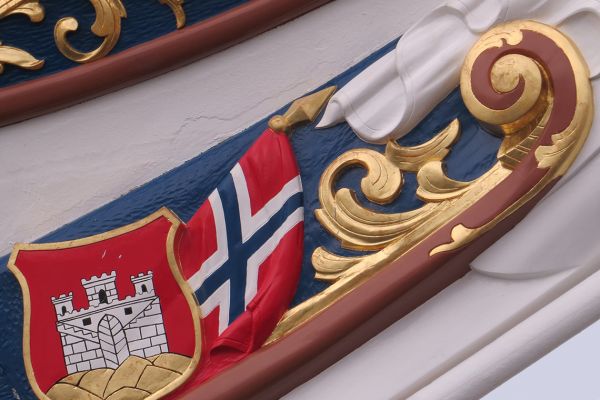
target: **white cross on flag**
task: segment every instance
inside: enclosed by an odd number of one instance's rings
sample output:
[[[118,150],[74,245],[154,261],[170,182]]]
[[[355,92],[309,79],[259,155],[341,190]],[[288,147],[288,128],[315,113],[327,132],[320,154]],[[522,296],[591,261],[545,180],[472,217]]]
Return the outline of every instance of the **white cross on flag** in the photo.
[[[289,305],[294,295],[299,278],[303,251],[303,216],[301,180],[295,158],[287,137],[268,129],[263,133],[226,176],[192,218],[183,234],[180,251],[184,275],[197,296],[202,317],[203,352],[199,373],[194,380],[202,381],[255,350],[266,340]]]

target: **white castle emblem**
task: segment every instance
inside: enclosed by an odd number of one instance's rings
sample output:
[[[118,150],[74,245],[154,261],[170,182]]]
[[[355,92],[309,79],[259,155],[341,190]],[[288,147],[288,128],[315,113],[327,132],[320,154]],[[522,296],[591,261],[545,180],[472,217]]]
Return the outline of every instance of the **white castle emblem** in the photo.
[[[99,368],[116,368],[131,355],[145,358],[169,351],[159,297],[155,295],[151,270],[147,274],[141,273],[137,276],[131,276],[131,281],[135,288],[135,295],[119,300],[115,284],[116,270],[108,274],[103,274],[99,277],[94,276],[87,280],[82,278],[81,282],[86,291],[89,304],[88,309],[73,310],[73,291],[51,299],[56,311],[57,321],[57,329],[61,337],[65,363],[69,374]]]

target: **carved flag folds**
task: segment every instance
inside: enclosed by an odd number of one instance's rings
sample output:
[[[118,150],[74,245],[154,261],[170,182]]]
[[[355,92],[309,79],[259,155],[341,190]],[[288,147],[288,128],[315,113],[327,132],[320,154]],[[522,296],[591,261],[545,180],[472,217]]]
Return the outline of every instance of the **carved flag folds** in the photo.
[[[180,242],[181,263],[184,275],[198,298],[202,317],[203,353],[195,381],[203,381],[258,348],[268,337],[292,300],[299,279],[303,249],[303,216],[301,180],[295,158],[287,137],[268,129],[259,138],[212,193],[189,222]]]
[[[27,374],[37,397],[48,400],[75,398],[87,391],[90,399],[121,398],[161,398],[186,382],[188,388],[205,380],[259,348],[269,336],[292,300],[299,279],[303,248],[303,222],[302,189],[297,165],[287,137],[269,129],[263,133],[227,175],[185,226],[172,212],[164,208],[136,223],[92,237],[58,243],[17,245],[8,264],[19,280],[25,298],[24,351]]]

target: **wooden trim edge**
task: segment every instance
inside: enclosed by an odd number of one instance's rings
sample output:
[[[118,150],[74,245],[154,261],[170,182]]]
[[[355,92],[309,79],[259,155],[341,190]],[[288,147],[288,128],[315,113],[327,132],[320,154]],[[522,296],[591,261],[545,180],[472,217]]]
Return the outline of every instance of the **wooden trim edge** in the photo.
[[[41,78],[9,86],[0,90],[0,126],[4,126],[65,108],[84,101],[115,91],[180,67],[220,51],[273,28],[327,3],[332,0],[254,0],[214,17],[91,63],[77,66],[61,72]]]

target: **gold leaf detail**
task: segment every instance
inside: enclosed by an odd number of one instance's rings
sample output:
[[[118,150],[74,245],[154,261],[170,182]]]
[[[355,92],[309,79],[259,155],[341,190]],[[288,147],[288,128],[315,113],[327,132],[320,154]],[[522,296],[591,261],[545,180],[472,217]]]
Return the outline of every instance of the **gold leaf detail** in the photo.
[[[186,15],[183,6],[184,0],[160,0],[160,4],[163,4],[169,6],[176,18],[176,24],[178,30],[184,27],[186,23]]]
[[[425,164],[419,171],[417,175],[417,180],[419,184],[416,194],[421,200],[432,202],[439,202],[461,196],[472,184],[472,182],[465,182],[454,180],[446,176],[444,172],[442,163],[439,161],[432,161]]]
[[[480,233],[478,229],[474,229],[468,228],[461,224],[459,224],[452,229],[451,234],[452,242],[446,244],[440,245],[436,247],[430,251],[429,255],[432,256],[439,253],[444,252],[455,250],[462,247],[478,237]]]
[[[72,47],[66,37],[68,33],[78,30],[78,21],[72,17],[68,17],[60,19],[55,26],[54,35],[56,44],[60,52],[69,59],[79,63],[85,63],[93,61],[103,57],[111,51],[119,40],[121,29],[121,18],[126,18],[127,14],[121,0],[90,0],[96,12],[96,18],[91,28],[92,32],[96,35],[104,39],[101,45],[93,51],[87,52],[82,52]]]
[[[4,70],[4,64],[9,64],[17,66],[25,69],[32,70],[36,70],[42,68],[44,64],[44,60],[39,60],[34,57],[29,53],[23,50],[13,47],[1,45],[0,42],[0,75]]]
[[[39,0],[9,0],[0,5],[0,19],[4,18],[7,16],[15,14],[23,14],[28,16],[32,22],[41,22],[44,17],[44,10],[43,6],[39,4]]]
[[[62,400],[66,399],[79,400],[141,400],[149,397],[180,377],[189,366],[191,358],[173,353],[164,353],[146,359],[135,356],[128,357],[116,370],[109,368],[99,368],[88,371],[74,373],[65,377],[51,387],[46,396],[52,400]]]
[[[359,204],[355,194],[351,189],[343,188],[334,193],[336,180],[347,169],[354,166],[361,166],[367,170],[367,174],[361,181],[361,189],[367,199],[377,204],[387,205],[398,196],[403,184],[402,171],[417,171],[425,164],[430,161],[442,160],[448,153],[450,147],[458,138],[460,130],[460,123],[455,119],[447,127],[426,143],[412,147],[399,146],[396,142],[388,142],[385,156],[373,150],[367,149],[357,149],[346,152],[335,160],[323,173],[319,189],[319,196],[322,208],[315,211],[316,217],[325,229],[340,240],[342,247],[357,250],[381,250],[405,233],[409,232],[441,210],[433,204],[426,204],[419,209],[406,212],[386,214],[374,211]]]
[[[450,147],[455,143],[459,136],[460,130],[459,120],[455,119],[443,130],[430,140],[420,145],[410,147],[400,146],[397,142],[393,141],[388,142],[385,152],[386,157],[395,165],[403,171],[416,172],[426,163],[432,161],[439,161],[443,160],[450,150]]]
[[[284,115],[275,115],[268,122],[269,128],[277,132],[289,132],[292,127],[303,122],[313,122],[329,99],[336,90],[336,86],[332,86],[294,101],[288,110]]]
[[[441,162],[458,133],[455,125],[417,149],[408,150],[394,142],[388,143],[385,156],[371,150],[360,149],[347,152],[334,161],[323,174],[319,190],[322,209],[316,211],[317,217],[327,231],[340,241],[342,246],[359,250],[380,250],[360,257],[350,258],[333,255],[320,247],[313,255],[315,270],[333,284],[286,313],[267,342],[271,343],[288,334],[326,309],[384,268],[403,268],[398,261],[412,249],[450,223],[454,225],[446,243],[437,239],[428,253],[432,256],[461,248],[494,227],[521,207],[541,194],[544,188],[566,172],[581,148],[589,132],[593,116],[593,100],[586,62],[571,41],[556,29],[534,21],[514,21],[495,27],[483,35],[467,55],[461,74],[461,93],[468,110],[489,129],[505,137],[498,154],[498,160],[488,172],[471,182],[458,182],[446,176]],[[511,54],[509,49],[490,67],[486,64],[489,81],[485,83],[500,96],[511,91],[522,82],[523,90],[510,104],[499,109],[487,107],[474,93],[472,83],[481,84],[480,80],[471,79],[475,62],[483,53],[494,47],[520,44],[524,38],[523,31],[532,31],[550,40],[565,53],[572,69],[576,94],[575,110],[569,125],[551,136],[552,144],[539,146],[540,138],[549,126],[550,113],[561,95],[549,80],[551,71],[532,49]],[[418,196],[426,202],[421,208],[404,213],[386,214],[367,209],[358,204],[355,193],[345,188],[334,193],[335,180],[344,169],[357,164],[367,169],[367,175],[361,183],[361,189],[369,200],[385,204],[396,197],[402,184],[402,171],[417,172]],[[510,176],[515,168],[521,168],[523,159],[531,160],[533,148],[540,172],[527,165],[525,171],[519,171],[516,181],[529,173],[537,179],[519,198],[508,204],[500,203],[483,216],[479,226],[468,227],[455,220]]]
[[[577,131],[579,130],[577,125],[572,124],[565,130],[552,136],[552,140],[553,144],[548,146],[541,146],[537,148],[535,152],[536,158],[539,162],[539,168],[548,168],[558,164],[558,162],[562,159],[564,154],[570,152],[577,144],[575,140]]]
[[[379,213],[364,207],[358,203],[355,193],[351,189],[343,188],[334,193],[336,180],[345,170],[353,166],[361,166],[367,170],[367,174],[361,181],[361,189],[367,199],[377,204],[387,204],[397,197],[403,183],[402,172],[381,154],[369,149],[357,149],[345,153],[339,157],[327,168],[322,177],[319,189],[319,197],[323,208],[315,211],[316,218],[330,233],[339,238],[343,247],[358,250],[377,250],[384,247],[401,233],[410,229],[420,222],[428,210],[417,210],[404,213],[387,214]]]
[[[322,247],[318,247],[313,253],[312,258],[312,263],[316,271],[315,279],[332,282],[336,280],[347,270],[361,261],[365,257],[345,257],[333,254]]]
[[[4,64],[9,64],[17,66],[24,69],[35,70],[42,68],[45,62],[36,58],[32,55],[24,50],[9,46],[5,46],[0,43],[0,75],[4,70]],[[29,17],[32,22],[41,22],[44,17],[44,8],[39,4],[39,0],[9,0],[0,4],[0,20],[8,16],[18,14],[23,14]]]

